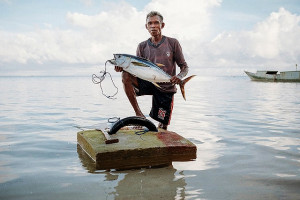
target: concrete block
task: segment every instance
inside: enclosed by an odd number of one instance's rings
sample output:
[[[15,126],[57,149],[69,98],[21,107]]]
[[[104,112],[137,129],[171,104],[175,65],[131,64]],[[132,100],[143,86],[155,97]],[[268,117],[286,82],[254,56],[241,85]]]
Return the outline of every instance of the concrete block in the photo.
[[[119,143],[105,144],[106,139],[101,130],[90,130],[82,131],[77,133],[77,141],[81,148],[94,160],[96,165],[96,169],[119,169],[117,170],[145,167],[153,167],[169,165],[174,161],[188,161],[196,158],[196,146],[188,140],[174,132],[162,130],[162,129],[158,132],[147,132],[141,135],[138,135],[137,130],[122,130],[122,129],[110,137],[119,139]]]

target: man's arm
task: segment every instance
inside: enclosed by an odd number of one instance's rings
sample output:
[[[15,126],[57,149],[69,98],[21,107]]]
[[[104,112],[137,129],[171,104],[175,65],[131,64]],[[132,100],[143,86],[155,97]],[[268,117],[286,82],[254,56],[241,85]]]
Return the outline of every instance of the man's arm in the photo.
[[[188,73],[188,66],[186,65],[182,66],[180,68],[180,72],[178,75],[177,73],[177,77],[181,79],[187,75]]]
[[[180,80],[187,75],[188,71],[188,66],[184,58],[181,46],[177,39],[176,41],[175,39],[174,47],[175,57],[175,61],[178,66],[179,66],[180,70],[180,71],[177,75],[172,77],[170,81],[174,84],[178,84],[182,81]]]
[[[187,75],[188,71],[188,66],[186,65],[182,66],[180,68],[180,73],[174,76],[170,79],[170,82],[174,84],[179,84],[183,78],[184,77]]]

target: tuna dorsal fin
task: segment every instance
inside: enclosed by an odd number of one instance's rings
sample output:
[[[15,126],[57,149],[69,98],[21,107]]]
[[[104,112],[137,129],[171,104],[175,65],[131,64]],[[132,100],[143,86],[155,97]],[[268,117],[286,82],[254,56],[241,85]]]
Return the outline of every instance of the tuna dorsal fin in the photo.
[[[160,67],[164,67],[165,65],[160,63],[156,63],[156,65]]]
[[[147,67],[148,67],[148,66],[142,63],[133,61],[131,63],[136,66]]]

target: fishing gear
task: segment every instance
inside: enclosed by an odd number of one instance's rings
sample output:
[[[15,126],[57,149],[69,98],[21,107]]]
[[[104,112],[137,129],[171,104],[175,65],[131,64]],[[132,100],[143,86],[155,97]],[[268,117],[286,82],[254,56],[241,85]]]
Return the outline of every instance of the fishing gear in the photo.
[[[132,117],[127,117],[117,121],[118,122],[114,123],[110,130],[109,129],[108,134],[112,135],[113,134],[117,133],[118,130],[125,126],[130,125],[137,125],[144,126],[149,129],[147,130],[150,131],[158,132],[158,130],[156,126],[149,120],[145,118],[136,116],[130,116]]]
[[[110,73],[108,71],[107,73],[106,66],[107,62],[110,62],[110,60],[107,60],[105,63],[105,67],[104,71],[100,71],[100,75],[99,76],[95,74],[92,75],[92,80],[94,84],[99,84],[102,94],[109,99],[116,99],[115,96],[116,96],[118,92],[118,88],[115,84]],[[101,84],[104,79],[105,79],[107,74],[110,76],[111,82],[112,82],[114,87],[116,88],[116,92],[112,95],[106,95],[103,90],[102,84]]]
[[[73,125],[73,127],[74,127],[83,131],[87,130],[88,129],[101,129],[101,128],[105,129],[109,129],[116,123],[122,119],[119,117],[111,117],[107,119],[107,122],[103,122],[88,126]]]

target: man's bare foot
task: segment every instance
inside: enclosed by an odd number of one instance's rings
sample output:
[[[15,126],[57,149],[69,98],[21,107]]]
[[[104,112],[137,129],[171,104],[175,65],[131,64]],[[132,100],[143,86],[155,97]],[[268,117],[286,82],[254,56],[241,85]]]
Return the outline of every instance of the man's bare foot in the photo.
[[[166,130],[167,130],[168,125],[160,123],[159,122],[158,128],[160,128]]]

